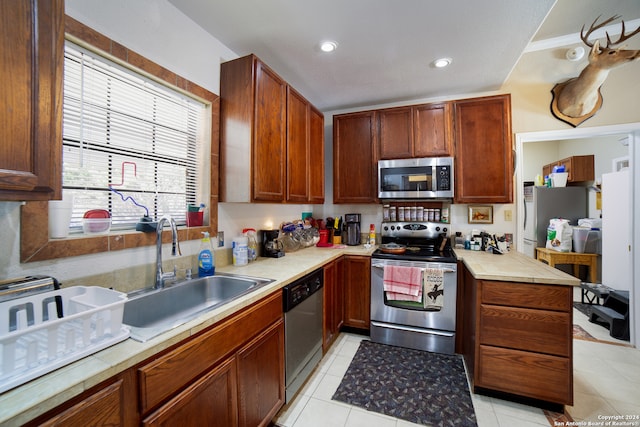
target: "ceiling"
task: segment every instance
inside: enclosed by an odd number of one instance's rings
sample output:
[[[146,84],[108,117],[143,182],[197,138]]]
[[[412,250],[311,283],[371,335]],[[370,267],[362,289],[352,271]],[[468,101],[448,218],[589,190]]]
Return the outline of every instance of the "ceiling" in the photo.
[[[640,0],[450,0],[446,1],[426,0],[324,0],[320,2],[293,0],[168,0],[175,6],[240,57],[253,52],[322,111],[328,111],[417,99],[432,98],[496,90],[500,88],[531,41],[538,41],[578,33],[584,24],[588,25],[601,14],[603,19],[619,13],[627,22],[640,18]],[[318,45],[322,40],[335,40],[338,44],[337,50],[330,54],[321,52]],[[436,69],[431,62],[440,57],[452,57],[452,64],[444,69]]]

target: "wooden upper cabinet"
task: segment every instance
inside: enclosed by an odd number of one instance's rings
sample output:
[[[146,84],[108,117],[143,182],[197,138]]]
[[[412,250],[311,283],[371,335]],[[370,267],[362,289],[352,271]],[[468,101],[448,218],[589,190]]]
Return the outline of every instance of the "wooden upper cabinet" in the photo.
[[[514,165],[511,128],[511,115],[510,94],[495,96],[454,101],[455,143],[455,203],[511,203],[513,199],[513,181]]]
[[[0,98],[2,102],[0,114],[0,200],[48,200],[61,198],[62,176],[62,99],[64,32],[64,0],[24,0],[22,1],[0,2],[0,76]]]
[[[404,108],[395,108],[377,111],[379,122],[379,135],[380,159],[389,159],[408,158],[413,157],[413,147],[414,143],[413,134],[412,107],[406,107]]]
[[[324,115],[292,88],[289,86],[287,98],[287,172],[287,202],[308,203],[324,203]]]
[[[308,203],[320,204],[324,203],[325,198],[324,187],[324,172],[325,167],[324,158],[324,114],[314,107],[310,105],[309,113],[310,117],[309,140],[309,165],[308,170],[309,186]]]
[[[351,113],[334,116],[333,127],[333,183],[334,203],[377,203],[376,185],[377,179],[376,133],[376,113],[372,111],[367,112]]]
[[[256,84],[254,136],[252,165],[253,175],[253,199],[257,201],[283,201],[285,193],[286,128],[286,96],[287,90],[286,83],[264,64],[255,59],[255,78]]]
[[[438,103],[415,106],[413,109],[414,146],[413,157],[428,157],[453,156],[452,139],[452,110],[451,103]]]
[[[392,159],[448,156],[452,156],[452,116],[450,103],[436,103],[386,109],[377,111],[379,119],[379,135],[380,159]]]
[[[567,180],[568,183],[588,181],[592,181],[595,179],[594,164],[594,155],[583,155],[579,156],[572,156],[543,166],[542,169],[543,176],[546,176],[553,172],[553,166],[565,166],[565,171],[568,175]]]
[[[309,180],[307,175],[307,171],[309,163],[309,104],[301,95],[291,88],[288,88],[287,101],[287,201],[303,203],[307,201],[308,195],[308,186]]]
[[[220,83],[221,100],[220,141],[221,163],[220,177],[222,202],[267,202],[324,203],[324,158],[318,158],[318,154],[324,155],[324,151],[317,151],[314,160],[323,164],[318,168],[311,168],[311,146],[322,145],[324,121],[323,115],[256,56],[250,55],[221,64]],[[322,183],[318,183],[317,171],[321,171]]]

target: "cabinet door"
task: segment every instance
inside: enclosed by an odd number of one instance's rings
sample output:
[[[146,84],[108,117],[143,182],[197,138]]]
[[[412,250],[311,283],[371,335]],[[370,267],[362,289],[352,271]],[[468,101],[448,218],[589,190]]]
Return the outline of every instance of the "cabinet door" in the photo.
[[[324,267],[323,304],[323,352],[326,353],[336,338],[342,326],[344,319],[343,313],[344,307],[344,300],[342,284],[343,264],[342,258],[341,258],[330,263]]]
[[[335,287],[333,317],[334,320],[333,325],[336,335],[337,335],[344,324],[345,310],[344,273],[344,258],[340,258],[335,261]]]
[[[264,64],[256,60],[256,73],[255,125],[253,139],[253,156],[252,160],[253,176],[253,199],[257,201],[263,201],[282,202],[285,198],[286,126],[286,83]]]
[[[334,182],[334,203],[375,203],[377,198],[376,184],[377,180],[377,158],[374,154],[376,149],[375,125],[376,113],[371,111],[334,116],[333,160],[334,164],[333,176]]]
[[[324,190],[324,175],[325,171],[324,154],[324,115],[311,105],[310,110],[309,145],[309,165],[308,169],[309,189],[308,202],[315,204],[323,204],[325,199]]]
[[[57,415],[38,425],[41,426],[70,426],[68,427],[95,425],[95,426],[108,425],[133,425],[134,421],[126,419],[124,410],[125,390],[124,380],[120,379],[119,380],[103,388],[64,411]]]
[[[146,427],[173,426],[213,426],[218,427],[237,426],[237,395],[235,378],[236,372],[236,359],[232,357],[199,379],[144,420],[142,425]]]
[[[287,201],[303,203],[307,202],[309,189],[308,185],[309,181],[308,173],[309,159],[309,132],[310,126],[309,117],[309,104],[303,97],[289,86],[287,92],[287,153],[286,157],[287,167]]]
[[[438,104],[429,104],[413,107],[414,151],[414,157],[453,156],[452,143],[452,124],[451,103],[440,103]]]
[[[413,146],[413,134],[412,111],[411,107],[405,107],[403,108],[396,108],[378,111],[379,125],[379,133],[380,159],[388,159],[409,158],[414,157]]]
[[[0,192],[0,200],[47,200],[60,198],[62,182],[61,158],[62,154],[62,95],[64,28],[64,0],[26,0],[24,1],[0,2],[0,76],[0,98],[2,102],[0,113]]]
[[[344,283],[343,281],[345,299],[344,302],[344,325],[362,329],[368,329],[370,324],[370,257],[346,256],[344,259]]]
[[[260,426],[267,426],[284,403],[285,394],[284,363],[284,322],[280,320],[239,351],[237,356],[238,366],[239,425],[251,427]]]
[[[510,94],[491,97],[477,98],[454,102],[455,128],[455,199],[457,203],[511,203],[513,199],[513,154],[511,130],[511,117]]]

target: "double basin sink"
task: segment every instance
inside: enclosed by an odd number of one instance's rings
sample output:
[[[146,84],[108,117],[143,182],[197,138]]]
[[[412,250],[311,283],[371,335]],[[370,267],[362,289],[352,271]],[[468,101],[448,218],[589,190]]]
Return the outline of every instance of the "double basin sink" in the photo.
[[[124,305],[123,323],[129,326],[131,331],[131,338],[141,342],[145,342],[206,312],[212,310],[259,289],[275,280],[248,276],[225,274],[217,274],[213,276],[185,280],[160,289],[146,289],[129,294],[129,298]]]

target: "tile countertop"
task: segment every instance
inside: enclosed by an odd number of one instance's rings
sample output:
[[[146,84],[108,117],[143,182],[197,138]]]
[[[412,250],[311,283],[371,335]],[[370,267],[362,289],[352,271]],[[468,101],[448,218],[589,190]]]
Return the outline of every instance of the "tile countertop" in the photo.
[[[376,247],[366,248],[362,245],[324,248],[311,247],[287,254],[281,258],[260,258],[256,261],[240,267],[230,266],[216,267],[216,271],[228,273],[269,278],[275,281],[245,296],[204,314],[145,343],[142,343],[129,339],[42,376],[13,389],[0,394],[0,425],[20,425],[63,403],[99,383],[141,362],[155,354],[177,343],[246,307],[308,273],[343,255],[355,255],[370,256]]]
[[[551,284],[577,286],[581,283],[579,279],[542,262],[515,251],[500,255],[484,252],[456,249],[455,252],[458,259],[463,261],[473,276],[477,279],[544,284]]]

